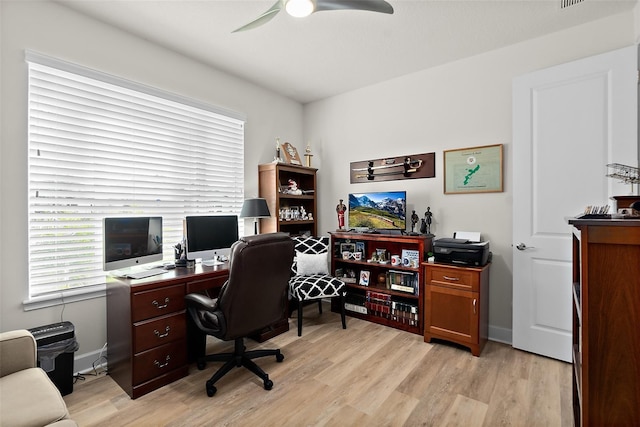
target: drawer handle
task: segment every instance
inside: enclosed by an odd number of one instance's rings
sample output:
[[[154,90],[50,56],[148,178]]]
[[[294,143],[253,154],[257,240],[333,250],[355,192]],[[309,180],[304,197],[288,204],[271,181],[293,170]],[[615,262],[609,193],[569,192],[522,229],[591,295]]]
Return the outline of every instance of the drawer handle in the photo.
[[[461,278],[454,277],[444,276],[443,274],[443,278],[447,280],[454,281],[459,281],[460,279]]]
[[[155,365],[160,369],[164,368],[165,367],[169,364],[170,356],[171,355],[167,355],[165,359],[165,363],[161,363],[157,360],[154,361],[154,365]]]
[[[166,326],[165,331],[166,332],[161,334],[158,330],[155,330],[154,328],[154,334],[159,338],[163,338],[168,336],[169,335],[170,327],[168,326]]]
[[[169,301],[170,301],[168,297],[166,297],[163,305],[159,305],[158,301],[157,300],[153,300],[152,303],[158,309],[163,309],[169,306]]]

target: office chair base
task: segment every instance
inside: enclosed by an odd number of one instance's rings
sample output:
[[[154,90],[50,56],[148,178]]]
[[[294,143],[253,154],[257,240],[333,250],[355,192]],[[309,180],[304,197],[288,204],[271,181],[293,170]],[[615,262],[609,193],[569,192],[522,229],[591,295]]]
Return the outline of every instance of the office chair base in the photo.
[[[207,355],[198,359],[197,366],[199,370],[203,370],[206,366],[206,361],[225,361],[224,365],[218,369],[210,379],[206,383],[205,388],[208,396],[213,397],[218,389],[213,385],[234,367],[245,367],[263,380],[264,390],[272,390],[273,383],[268,376],[252,359],[268,356],[275,356],[278,363],[284,361],[284,356],[279,349],[266,349],[246,351],[243,338],[235,339],[234,353],[223,353]]]

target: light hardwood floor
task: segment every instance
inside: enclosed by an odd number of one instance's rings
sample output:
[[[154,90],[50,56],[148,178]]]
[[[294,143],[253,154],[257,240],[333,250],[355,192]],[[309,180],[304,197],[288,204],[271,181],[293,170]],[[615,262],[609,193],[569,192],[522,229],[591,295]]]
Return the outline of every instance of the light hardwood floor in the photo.
[[[216,384],[218,391],[212,399],[206,395],[204,383],[219,365],[211,362],[203,372],[192,365],[189,376],[135,400],[131,399],[108,375],[88,376],[86,380],[76,382],[73,393],[64,397],[71,415],[82,426],[402,426],[572,426],[571,397],[571,365],[517,350],[505,344],[489,342],[480,357],[473,357],[467,349],[442,342],[427,343],[419,336],[348,317],[346,330],[341,329],[339,316],[326,307],[320,316],[315,305],[306,308],[302,337],[298,337],[295,316],[290,321],[290,331],[262,344],[247,340],[247,348],[281,348],[286,359],[278,364],[273,357],[257,359],[257,363],[267,372],[274,383],[273,390],[265,391],[261,380],[243,368],[236,368]],[[230,351],[230,344],[209,338],[207,346],[210,352]]]

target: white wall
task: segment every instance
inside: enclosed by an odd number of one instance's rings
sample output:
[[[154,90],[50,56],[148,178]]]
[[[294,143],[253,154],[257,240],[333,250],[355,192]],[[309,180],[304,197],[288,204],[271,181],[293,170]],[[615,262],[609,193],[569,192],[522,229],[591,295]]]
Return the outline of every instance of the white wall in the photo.
[[[27,99],[27,71],[23,52],[28,49],[212,104],[243,113],[247,116],[245,156],[246,197],[257,195],[257,164],[271,161],[274,155],[276,135],[291,140],[302,140],[303,108],[299,103],[203,65],[171,51],[164,49],[51,2],[1,0],[0,5],[1,76],[0,172],[0,331],[18,328],[28,328],[66,320],[74,323],[80,347],[75,368],[83,369],[82,363],[89,361],[89,366],[106,340],[106,306],[104,297],[55,307],[25,312],[22,303],[27,297]]]
[[[335,207],[339,199],[347,199],[347,194],[352,192],[407,189],[408,212],[414,209],[421,217],[428,206],[434,214],[433,232],[439,237],[450,237],[455,230],[481,231],[485,239],[490,241],[493,254],[490,290],[490,336],[494,339],[510,342],[512,317],[512,175],[511,148],[512,78],[542,68],[634,44],[634,13],[626,13],[487,53],[385,82],[305,106],[304,122],[305,140],[310,142],[315,151],[314,166],[319,168],[319,231],[333,231],[337,226]],[[504,144],[504,192],[466,195],[443,195],[443,150],[490,144]],[[422,153],[436,152],[436,177],[425,179],[349,184],[349,162]]]

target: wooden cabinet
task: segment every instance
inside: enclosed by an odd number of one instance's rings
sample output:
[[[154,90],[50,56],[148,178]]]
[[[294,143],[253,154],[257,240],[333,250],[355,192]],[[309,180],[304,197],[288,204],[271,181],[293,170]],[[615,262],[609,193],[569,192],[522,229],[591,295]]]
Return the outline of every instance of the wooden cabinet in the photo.
[[[108,364],[109,375],[134,399],[187,375],[190,356],[203,352],[204,342],[201,335],[190,337],[188,331],[184,297],[187,293],[198,292],[207,292],[214,298],[228,277],[226,266],[210,267],[202,267],[198,265],[196,269],[178,268],[162,275],[139,280],[109,279],[107,286],[107,318]]]
[[[431,248],[431,238],[423,235],[414,236],[337,232],[331,233],[332,263],[332,273],[347,283],[346,312],[351,316],[418,334],[423,333],[423,283],[420,265]],[[386,263],[372,262],[373,254],[384,252]],[[340,308],[337,299],[332,299],[332,310],[338,312]],[[391,258],[394,254],[400,258],[399,265],[392,265]]]
[[[573,399],[575,426],[615,425],[640,426],[640,220],[622,219],[590,219],[586,217],[568,220],[573,226]]]
[[[316,217],[317,213],[316,174],[318,169],[281,163],[271,163],[259,165],[259,196],[266,199],[272,217],[260,219],[260,229],[262,233],[266,233],[282,231],[287,232],[293,236],[308,233],[312,236],[317,236],[317,226]],[[288,194],[287,190],[290,180],[295,182],[302,194]]]
[[[450,341],[470,348],[473,356],[479,356],[487,340],[488,334],[488,301],[490,264],[480,267],[465,267],[443,264],[423,263],[424,269],[425,292],[424,296],[425,314],[424,341],[429,342],[434,338]]]

